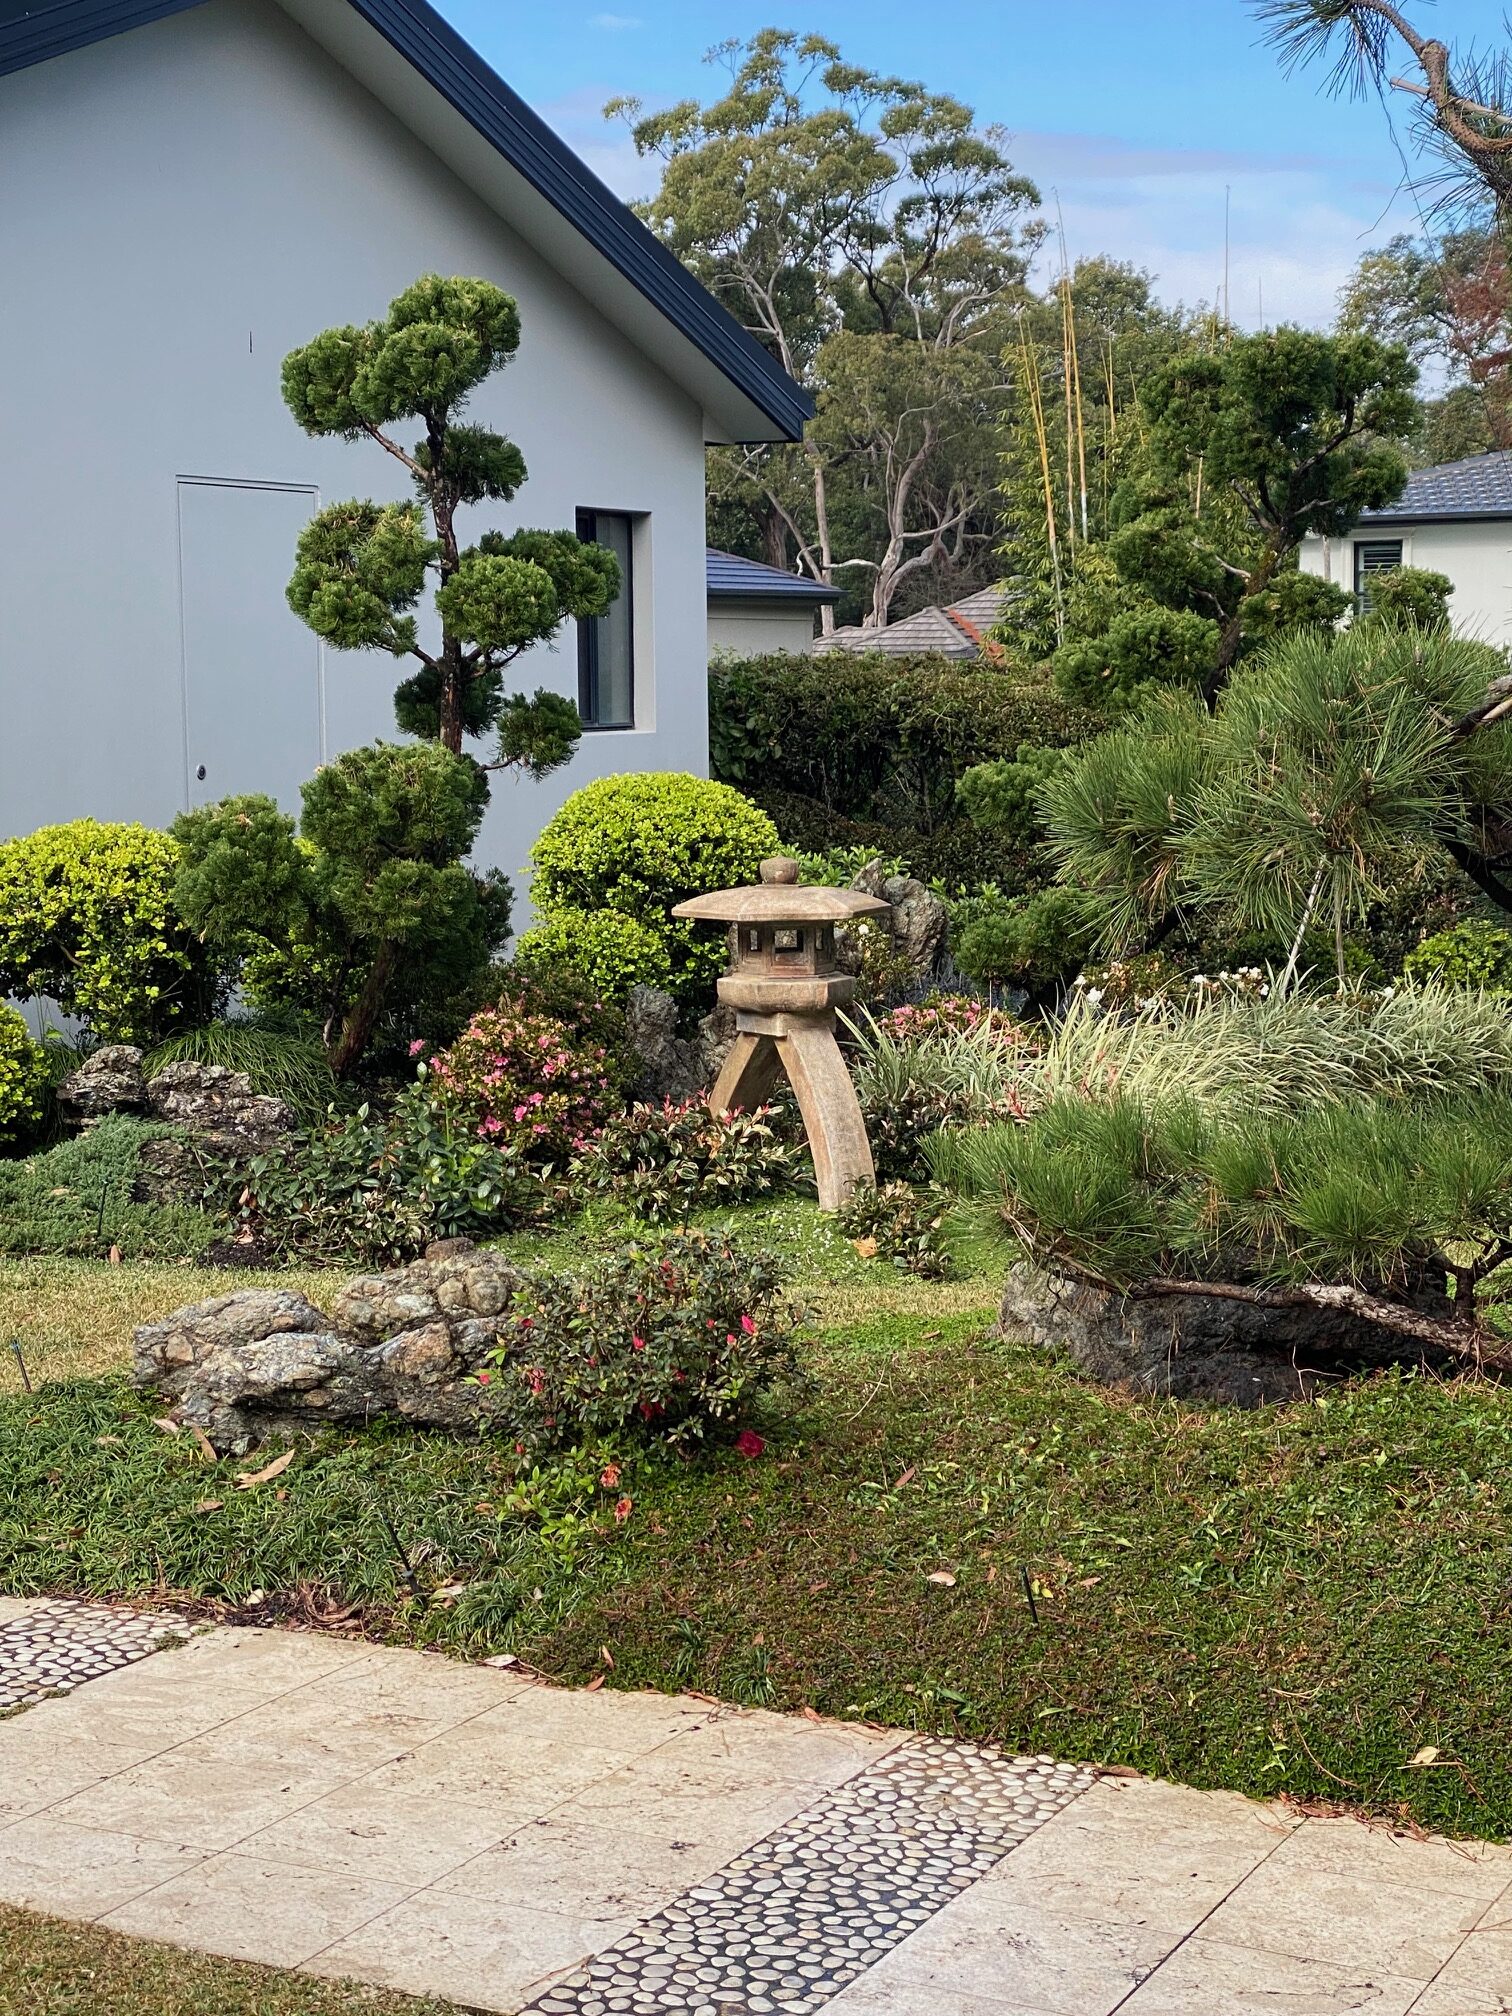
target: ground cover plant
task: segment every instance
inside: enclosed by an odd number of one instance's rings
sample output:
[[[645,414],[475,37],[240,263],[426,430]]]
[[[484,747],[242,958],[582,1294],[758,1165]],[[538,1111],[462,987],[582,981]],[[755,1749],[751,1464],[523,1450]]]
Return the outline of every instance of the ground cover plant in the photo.
[[[0,1587],[192,1596],[256,1621],[313,1620],[358,1606],[347,1626],[477,1656],[510,1650],[563,1681],[701,1688],[728,1698],[942,1730],[1269,1795],[1350,1801],[1451,1832],[1512,1836],[1512,1733],[1506,1695],[1512,1544],[1499,1508],[1512,1449],[1512,1416],[1498,1387],[1388,1375],[1289,1408],[1208,1412],[1101,1392],[1022,1344],[989,1338],[990,1284],[974,1280],[975,1312],[940,1315],[936,1283],[918,1314],[837,1315],[807,1351],[808,1400],[754,1421],[755,1442],[696,1460],[608,1438],[544,1463],[522,1461],[510,1445],[380,1429],[301,1447],[276,1485],[235,1489],[236,1462],[211,1463],[117,1378],[55,1384],[0,1402]],[[402,1538],[408,1570],[386,1535],[385,1516]]]

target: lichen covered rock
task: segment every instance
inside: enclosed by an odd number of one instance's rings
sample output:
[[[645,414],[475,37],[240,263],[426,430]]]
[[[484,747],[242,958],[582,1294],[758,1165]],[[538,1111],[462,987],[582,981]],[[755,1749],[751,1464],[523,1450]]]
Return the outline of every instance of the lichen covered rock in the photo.
[[[338,1293],[329,1316],[290,1289],[251,1289],[192,1305],[135,1332],[133,1380],[169,1400],[179,1419],[200,1429],[218,1450],[242,1453],[270,1437],[284,1437],[336,1423],[361,1423],[386,1416],[461,1432],[477,1427],[481,1418],[480,1390],[472,1378],[497,1348],[501,1317],[517,1289],[519,1274],[497,1256],[450,1240],[445,1251],[396,1270],[351,1281]]]

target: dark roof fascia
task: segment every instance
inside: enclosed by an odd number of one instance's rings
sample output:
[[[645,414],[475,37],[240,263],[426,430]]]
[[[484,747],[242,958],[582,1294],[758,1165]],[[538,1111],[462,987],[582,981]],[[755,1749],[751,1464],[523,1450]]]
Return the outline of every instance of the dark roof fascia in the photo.
[[[735,589],[709,586],[707,590],[707,600],[712,601],[812,604],[839,602],[842,591],[817,584],[803,584],[798,591],[790,591],[756,588]]]
[[[0,76],[18,71],[202,4],[205,0],[81,0],[54,0],[54,4],[41,4],[11,18],[0,19]]]
[[[815,402],[543,121],[425,0],[346,0],[349,4],[621,274],[790,440],[798,440]],[[204,0],[65,0],[0,26],[0,76],[198,5]]]

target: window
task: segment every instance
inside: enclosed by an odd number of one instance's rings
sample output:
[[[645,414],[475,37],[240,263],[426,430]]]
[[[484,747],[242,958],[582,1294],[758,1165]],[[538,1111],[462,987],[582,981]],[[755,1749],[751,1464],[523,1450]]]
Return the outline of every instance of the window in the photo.
[[[577,537],[598,543],[613,553],[620,566],[621,591],[604,616],[580,621],[578,625],[580,715],[585,729],[631,728],[634,724],[634,661],[633,520],[629,514],[583,510],[577,513]]]
[[[1354,591],[1357,609],[1361,615],[1369,615],[1372,605],[1369,586],[1369,575],[1402,567],[1404,546],[1402,540],[1361,540],[1354,544]]]

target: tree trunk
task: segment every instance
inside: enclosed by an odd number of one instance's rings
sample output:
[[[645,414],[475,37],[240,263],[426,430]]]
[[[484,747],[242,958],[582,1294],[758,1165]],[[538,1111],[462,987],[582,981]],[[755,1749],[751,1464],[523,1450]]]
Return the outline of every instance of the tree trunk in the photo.
[[[1237,659],[1243,639],[1243,597],[1241,603],[1224,625],[1220,635],[1215,671],[1203,690],[1210,701],[1225,683]],[[1285,551],[1272,543],[1265,547],[1245,586],[1245,598],[1263,592],[1275,574]]]
[[[330,1068],[337,1079],[344,1078],[364,1054],[370,1041],[389,986],[397,966],[397,949],[390,941],[381,945],[359,995],[346,1011],[336,1045],[329,1057]]]

